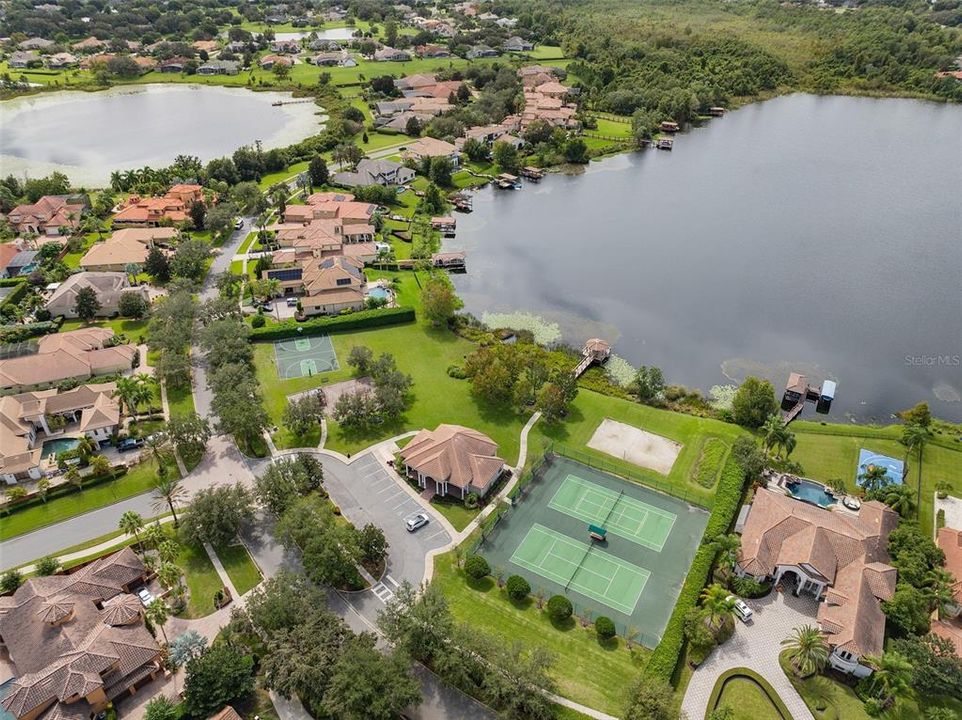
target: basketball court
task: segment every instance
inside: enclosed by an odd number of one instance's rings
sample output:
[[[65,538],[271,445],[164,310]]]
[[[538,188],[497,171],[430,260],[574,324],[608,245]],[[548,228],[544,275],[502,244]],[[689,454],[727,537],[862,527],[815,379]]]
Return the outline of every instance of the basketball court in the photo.
[[[319,335],[293,338],[274,342],[275,357],[278,376],[282,379],[287,379],[310,376],[339,369],[337,357],[331,341],[329,335]]]

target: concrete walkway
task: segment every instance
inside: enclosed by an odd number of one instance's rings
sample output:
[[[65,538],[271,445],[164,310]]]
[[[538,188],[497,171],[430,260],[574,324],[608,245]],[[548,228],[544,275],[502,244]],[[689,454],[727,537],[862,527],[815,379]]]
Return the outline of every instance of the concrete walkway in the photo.
[[[797,598],[790,594],[773,592],[765,598],[746,601],[754,613],[754,622],[748,626],[736,620],[736,632],[730,640],[716,650],[693,674],[683,701],[682,710],[692,720],[701,720],[707,714],[709,697],[720,675],[730,669],[744,667],[754,671],[768,681],[784,702],[794,720],[813,720],[812,714],[779,665],[778,658],[782,648],[780,644],[797,627],[815,624],[817,601],[807,596]]]
[[[214,567],[222,583],[230,592],[232,598],[237,599],[241,597],[234,585],[215,550],[209,543],[205,542],[204,548]]]

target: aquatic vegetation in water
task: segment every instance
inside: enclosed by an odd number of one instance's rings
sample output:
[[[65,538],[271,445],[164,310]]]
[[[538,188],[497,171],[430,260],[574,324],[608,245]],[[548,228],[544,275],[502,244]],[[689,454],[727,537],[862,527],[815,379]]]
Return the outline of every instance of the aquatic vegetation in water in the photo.
[[[514,330],[526,330],[532,333],[536,342],[543,345],[549,345],[559,341],[561,337],[561,331],[558,324],[549,322],[540,316],[524,312],[502,313],[491,313],[487,312],[482,315],[482,322],[491,329],[506,328]]]
[[[728,385],[716,385],[711,388],[709,392],[711,398],[710,403],[713,408],[720,410],[731,410],[734,396],[737,390],[737,385]]]
[[[610,380],[615,384],[626,389],[631,384],[635,377],[637,371],[628,361],[621,357],[616,355],[612,355],[606,364],[606,372]]]

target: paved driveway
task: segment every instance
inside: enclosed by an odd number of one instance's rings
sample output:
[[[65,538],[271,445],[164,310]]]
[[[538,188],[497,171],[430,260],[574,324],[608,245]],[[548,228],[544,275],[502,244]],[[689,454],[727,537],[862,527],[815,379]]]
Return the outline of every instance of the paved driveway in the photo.
[[[814,623],[818,602],[807,596],[798,599],[789,594],[773,592],[765,598],[746,601],[754,612],[754,622],[749,626],[738,621],[735,635],[726,643],[714,651],[707,661],[694,672],[681,707],[691,720],[701,720],[706,714],[709,697],[718,677],[727,670],[738,667],[746,667],[756,672],[767,680],[784,701],[794,720],[813,720],[812,714],[782,671],[778,662],[781,641],[790,635],[794,628]]]

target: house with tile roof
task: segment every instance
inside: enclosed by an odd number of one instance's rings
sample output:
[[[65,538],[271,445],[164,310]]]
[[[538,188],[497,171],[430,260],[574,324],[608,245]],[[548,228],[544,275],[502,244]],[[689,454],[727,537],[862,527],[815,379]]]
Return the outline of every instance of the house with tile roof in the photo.
[[[18,233],[33,233],[41,235],[56,236],[71,232],[78,227],[84,210],[84,205],[76,203],[70,203],[66,198],[59,196],[43,196],[35,203],[18,205],[10,211],[7,217],[9,222]]]
[[[108,440],[120,427],[120,407],[114,396],[116,383],[85,384],[66,392],[52,389],[0,397],[0,478],[9,485],[27,479],[38,479],[42,476],[41,455],[43,441],[57,437],[86,435],[98,445]]]
[[[880,654],[883,648],[885,618],[880,601],[891,599],[895,590],[897,570],[889,564],[887,545],[889,535],[898,523],[898,514],[878,501],[863,502],[857,513],[840,510],[831,511],[762,487],[756,492],[743,527],[741,548],[736,567],[737,574],[793,588],[795,595],[810,594],[820,601],[816,620],[832,651],[828,661],[834,669],[860,677],[871,675],[872,669],[860,661],[864,656]]]
[[[145,626],[139,601],[131,592],[148,578],[148,572],[132,549],[126,549],[100,559],[71,574],[30,578],[13,595],[0,597],[0,645],[8,653],[14,674],[0,702],[3,712],[16,720],[89,720],[107,708],[110,702],[130,695],[162,673],[161,649]]]
[[[100,304],[100,308],[97,315],[101,317],[111,317],[119,313],[121,297],[126,293],[133,293],[140,296],[145,302],[149,300],[147,286],[131,286],[128,276],[125,272],[81,272],[70,276],[56,288],[48,299],[45,306],[52,316],[63,316],[67,318],[77,318],[76,307],[77,297],[82,288],[89,288],[93,290]]]
[[[80,267],[84,270],[90,272],[113,273],[123,273],[128,266],[133,265],[141,266],[145,263],[149,250],[147,245],[135,239],[124,237],[110,237],[106,241],[93,244],[80,260]]]
[[[423,429],[400,452],[404,472],[406,476],[416,480],[420,487],[434,490],[437,495],[448,495],[463,499],[471,492],[484,497],[505,470],[505,461],[497,456],[498,446],[491,438],[475,430],[458,425],[442,424],[432,431]]]
[[[138,352],[135,346],[124,344],[114,344],[114,332],[108,328],[91,327],[39,337],[29,353],[0,360],[0,393],[17,393],[49,388],[64,380],[86,381],[93,377],[130,372],[138,358]]]
[[[460,160],[460,152],[455,145],[432,137],[423,137],[410,144],[402,154],[403,159],[409,159],[419,162],[424,158],[444,157],[448,159],[454,167],[458,167]]]
[[[948,527],[941,527],[937,535],[937,545],[943,552],[945,556],[944,569],[953,576],[953,582],[950,588],[953,595],[952,603],[945,608],[947,616],[954,618],[962,618],[962,530]]]
[[[414,171],[399,163],[383,159],[377,160],[363,159],[358,164],[354,172],[338,172],[333,177],[333,184],[349,187],[378,184],[384,186],[403,185],[413,180],[415,176]]]

